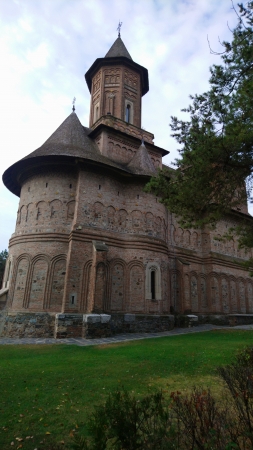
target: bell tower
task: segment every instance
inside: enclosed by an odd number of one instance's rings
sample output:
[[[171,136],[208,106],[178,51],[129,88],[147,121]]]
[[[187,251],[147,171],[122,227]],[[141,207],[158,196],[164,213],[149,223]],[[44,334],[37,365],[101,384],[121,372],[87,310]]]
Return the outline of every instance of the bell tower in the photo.
[[[91,94],[90,113],[90,119],[89,126],[93,129],[99,124],[102,117],[111,116],[141,129],[141,98],[149,91],[148,74],[147,69],[136,63],[132,59],[119,34],[117,39],[107,53],[104,58],[97,58],[85,75],[86,81]]]

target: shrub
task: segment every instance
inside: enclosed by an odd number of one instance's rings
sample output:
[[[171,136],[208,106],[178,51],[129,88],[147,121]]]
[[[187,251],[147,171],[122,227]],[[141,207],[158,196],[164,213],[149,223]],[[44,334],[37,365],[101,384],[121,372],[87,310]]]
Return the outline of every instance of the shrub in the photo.
[[[236,356],[234,362],[229,365],[217,368],[217,372],[224,382],[229,394],[226,400],[217,403],[210,391],[194,388],[190,395],[183,395],[179,392],[172,392],[169,399],[165,397],[162,391],[138,399],[123,389],[109,395],[104,405],[98,406],[95,410],[89,424],[90,440],[77,436],[73,447],[77,450],[166,450],[230,450],[234,449],[245,450],[253,448],[253,347],[245,350]]]
[[[152,449],[175,449],[174,445],[175,431],[170,411],[161,391],[147,396],[139,400],[134,396],[123,389],[122,391],[119,390],[109,396],[106,401],[105,405],[97,407],[91,419],[90,424],[91,441],[90,448],[98,450],[111,449],[119,450]]]
[[[217,371],[219,375],[223,380],[231,396],[236,414],[240,430],[241,440],[248,446],[250,442],[250,448],[253,448],[253,348],[250,347],[237,355],[233,363],[224,367],[219,367]]]
[[[171,397],[173,402],[172,406],[178,426],[177,435],[178,433],[178,449],[216,449],[239,448],[238,445],[237,433],[235,433],[235,421],[230,417],[229,410],[224,404],[222,407],[217,405],[209,390],[206,391],[195,388],[189,396],[182,396],[180,392],[172,392]]]

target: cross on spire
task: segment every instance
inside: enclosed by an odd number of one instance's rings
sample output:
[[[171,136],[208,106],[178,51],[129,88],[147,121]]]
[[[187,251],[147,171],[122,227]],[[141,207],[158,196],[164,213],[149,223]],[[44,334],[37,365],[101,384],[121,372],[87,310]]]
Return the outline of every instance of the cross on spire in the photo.
[[[76,99],[74,96],[72,103],[73,107],[72,105],[72,111],[75,112],[75,105]]]
[[[117,29],[118,33],[118,37],[122,36],[120,34],[120,32],[122,25],[123,22],[120,22],[120,19],[119,22]]]

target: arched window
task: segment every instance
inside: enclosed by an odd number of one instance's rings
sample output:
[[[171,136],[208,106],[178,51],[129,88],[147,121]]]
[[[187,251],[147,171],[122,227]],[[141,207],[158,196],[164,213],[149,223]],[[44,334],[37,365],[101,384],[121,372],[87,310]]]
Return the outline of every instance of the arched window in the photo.
[[[131,108],[130,104],[127,104],[126,107],[125,117],[125,121],[128,123],[130,123],[130,118]]]
[[[151,262],[153,263],[148,263],[146,269],[146,299],[153,300],[161,300],[162,296],[161,295],[161,273],[159,265],[157,263]]]

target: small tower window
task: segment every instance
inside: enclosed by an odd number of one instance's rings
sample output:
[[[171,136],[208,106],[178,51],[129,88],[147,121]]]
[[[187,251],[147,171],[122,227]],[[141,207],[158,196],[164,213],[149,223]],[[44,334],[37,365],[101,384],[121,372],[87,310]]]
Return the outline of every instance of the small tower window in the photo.
[[[99,118],[100,104],[98,101],[93,107],[93,123],[95,123]]]
[[[126,107],[125,117],[125,121],[128,123],[130,123],[130,118],[131,108],[130,104],[127,104]]]
[[[98,189],[101,190],[101,185],[99,185]]]
[[[71,189],[72,188],[72,184],[69,184],[69,188]]]
[[[46,183],[46,189],[48,187],[48,183]]]

